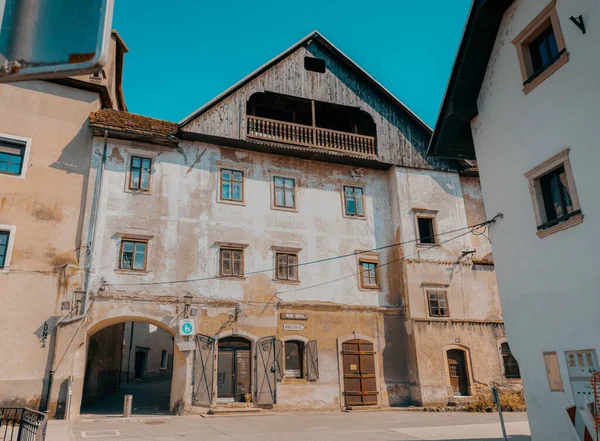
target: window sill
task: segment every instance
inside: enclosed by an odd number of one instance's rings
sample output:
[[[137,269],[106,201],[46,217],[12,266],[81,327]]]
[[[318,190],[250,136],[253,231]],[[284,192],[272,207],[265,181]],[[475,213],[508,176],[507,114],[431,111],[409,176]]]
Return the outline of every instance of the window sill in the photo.
[[[368,286],[361,286],[359,289],[359,291],[366,292],[377,292],[382,291],[381,287],[377,286],[370,287]]]
[[[523,87],[523,92],[526,96],[528,94],[540,84],[543,82],[555,72],[562,66],[568,62],[569,58],[569,54],[565,51],[553,64],[549,66],[534,79],[532,80]]]
[[[115,273],[121,274],[132,275],[146,275],[150,273],[150,271],[146,270],[140,270],[130,269],[132,270],[126,269],[115,269]]]
[[[367,220],[367,216],[366,215],[362,216],[358,216],[350,215],[344,213],[343,216],[343,217],[347,219],[358,220]]]
[[[247,279],[247,277],[245,276],[233,276],[221,275],[217,275],[216,278],[220,280],[231,280],[242,281]]]
[[[538,230],[536,234],[540,238],[544,238],[550,235],[567,229],[575,226],[583,222],[583,216],[580,212],[579,214],[572,216],[567,220],[563,222],[559,223],[548,228]]]
[[[272,279],[272,282],[277,283],[289,285],[300,285],[301,283],[301,281],[297,280],[290,280],[276,279]]]
[[[153,193],[149,190],[139,190],[127,188],[125,190],[126,194],[127,193],[135,195],[150,195]]]
[[[440,244],[432,243],[434,244],[424,243],[416,243],[417,248],[429,248],[438,247],[439,245]]]
[[[271,210],[278,211],[290,212],[294,212],[297,213],[298,211],[298,209],[297,208],[285,207],[281,207],[273,205],[271,206]]]
[[[17,174],[12,173],[0,172],[0,176],[2,176],[12,178],[24,179],[23,173]]]
[[[238,201],[228,200],[218,199],[218,203],[231,205],[242,206],[246,206],[246,203],[243,201]]]

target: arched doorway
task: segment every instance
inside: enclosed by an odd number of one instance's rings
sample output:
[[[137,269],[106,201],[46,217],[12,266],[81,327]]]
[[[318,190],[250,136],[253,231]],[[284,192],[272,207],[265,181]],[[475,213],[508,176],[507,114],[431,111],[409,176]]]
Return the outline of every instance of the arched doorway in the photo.
[[[451,388],[454,396],[469,396],[469,387],[467,365],[465,355],[465,351],[458,349],[452,349],[447,351],[448,368]]]
[[[236,402],[245,401],[246,394],[251,394],[251,342],[243,337],[234,336],[223,338],[218,341],[217,393],[217,398],[219,402]]]
[[[81,408],[81,413],[96,414],[123,414],[123,399],[125,395],[133,395],[133,414],[155,414],[168,413],[170,409],[170,398],[174,357],[174,338],[170,333],[151,323],[128,321],[106,326],[89,335],[85,374]]]
[[[375,354],[373,343],[366,340],[358,339],[353,339],[342,342],[342,348],[345,406],[377,405],[378,400],[378,396],[376,375]]]

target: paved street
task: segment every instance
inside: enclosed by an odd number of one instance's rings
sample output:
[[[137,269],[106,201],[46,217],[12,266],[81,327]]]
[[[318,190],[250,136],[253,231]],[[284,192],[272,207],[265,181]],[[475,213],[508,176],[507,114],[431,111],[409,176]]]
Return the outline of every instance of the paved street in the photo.
[[[264,415],[246,415],[205,417],[199,416],[174,417],[168,416],[151,416],[128,419],[103,417],[95,419],[84,417],[74,422],[71,428],[71,440],[86,441],[90,439],[100,441],[170,441],[186,439],[193,440],[228,441],[389,441],[418,440],[439,441],[444,440],[501,441],[502,437],[497,414],[478,414],[457,412],[439,413],[386,411],[346,413],[338,412],[320,412],[275,413]],[[526,413],[507,413],[505,417],[510,441],[530,441],[529,430]],[[50,426],[47,441],[66,441],[59,424]]]

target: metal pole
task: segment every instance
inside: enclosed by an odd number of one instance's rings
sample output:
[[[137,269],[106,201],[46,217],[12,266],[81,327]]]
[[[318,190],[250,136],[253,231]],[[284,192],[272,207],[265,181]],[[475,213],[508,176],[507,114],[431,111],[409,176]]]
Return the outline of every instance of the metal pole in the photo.
[[[125,395],[124,398],[124,402],[123,417],[127,418],[131,416],[132,410],[132,405],[133,395]]]
[[[492,398],[493,402],[496,403],[498,411],[501,427],[504,441],[508,441],[508,440],[505,427],[505,423],[503,417],[501,406],[499,398],[498,390],[495,386],[491,388]]]

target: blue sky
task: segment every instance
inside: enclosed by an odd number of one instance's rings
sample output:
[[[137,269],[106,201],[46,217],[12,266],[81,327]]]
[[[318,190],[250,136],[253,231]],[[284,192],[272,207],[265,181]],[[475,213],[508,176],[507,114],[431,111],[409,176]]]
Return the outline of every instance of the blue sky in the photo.
[[[129,111],[167,120],[178,121],[270,59],[316,29],[373,76],[430,125],[434,124],[470,5],[470,0],[325,0],[315,1],[265,0],[170,0],[115,0],[113,27],[120,33],[131,51],[125,56],[124,79],[124,94]]]

